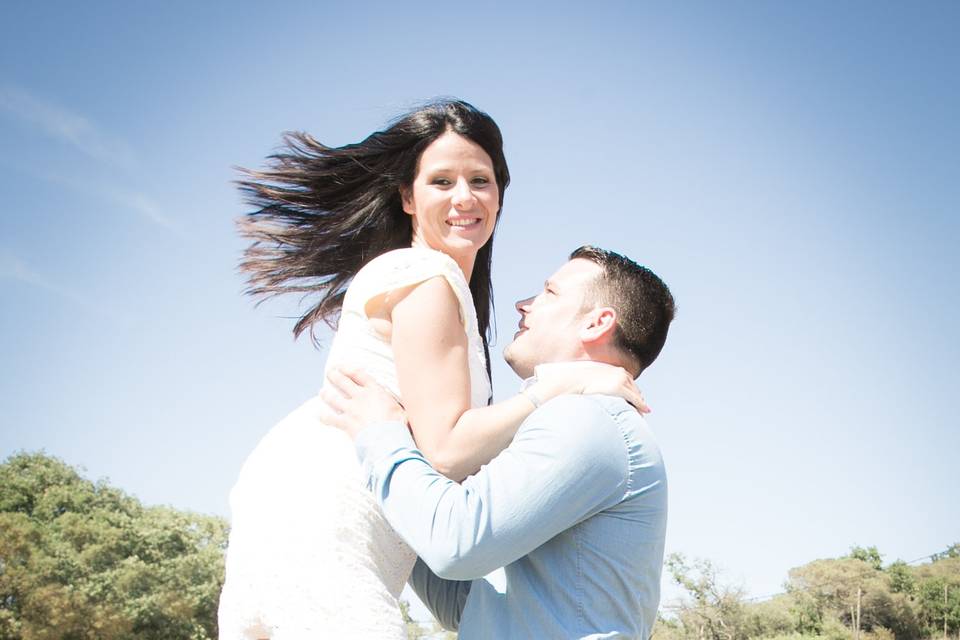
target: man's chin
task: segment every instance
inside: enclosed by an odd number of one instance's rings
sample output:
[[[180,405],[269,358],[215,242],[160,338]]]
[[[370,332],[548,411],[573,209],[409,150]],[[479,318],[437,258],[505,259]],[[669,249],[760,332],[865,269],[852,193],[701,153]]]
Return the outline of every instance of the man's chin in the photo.
[[[534,368],[536,363],[530,362],[529,359],[523,358],[516,345],[516,339],[504,348],[503,356],[506,362],[520,378],[525,379],[534,376]]]

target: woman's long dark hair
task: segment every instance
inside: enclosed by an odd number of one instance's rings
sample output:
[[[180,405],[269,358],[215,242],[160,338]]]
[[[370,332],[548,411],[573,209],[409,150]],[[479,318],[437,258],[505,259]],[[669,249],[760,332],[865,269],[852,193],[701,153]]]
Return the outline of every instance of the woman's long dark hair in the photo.
[[[352,278],[371,259],[390,250],[411,245],[413,218],[402,210],[400,190],[412,186],[423,149],[450,130],[480,145],[492,160],[500,198],[497,223],[509,177],[500,130],[490,116],[461,100],[438,100],[425,105],[395,120],[386,130],[375,132],[359,143],[328,148],[305,133],[289,133],[284,136],[285,147],[269,158],[268,168],[262,171],[242,170],[246,177],[238,182],[248,202],[257,209],[238,221],[241,234],[254,242],[246,251],[239,267],[248,274],[249,294],[265,299],[284,293],[318,294],[320,299],[295,323],[295,338],[308,329],[315,342],[314,325],[321,320],[335,328],[346,290]],[[469,283],[490,371],[489,338],[493,304],[491,273],[493,235],[479,251]]]

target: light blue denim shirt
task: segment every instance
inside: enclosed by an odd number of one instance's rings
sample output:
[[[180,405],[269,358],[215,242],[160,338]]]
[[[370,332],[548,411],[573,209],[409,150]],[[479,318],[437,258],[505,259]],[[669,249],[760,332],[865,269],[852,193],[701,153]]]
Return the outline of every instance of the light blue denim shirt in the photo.
[[[443,625],[458,630],[461,640],[500,638],[649,638],[657,614],[667,512],[667,484],[660,451],[643,418],[620,398],[602,396],[562,396],[544,404],[523,422],[510,446],[475,475],[458,484],[435,472],[415,446],[404,424],[384,423],[365,428],[357,438],[357,449],[366,477],[389,522],[421,557],[409,582]]]

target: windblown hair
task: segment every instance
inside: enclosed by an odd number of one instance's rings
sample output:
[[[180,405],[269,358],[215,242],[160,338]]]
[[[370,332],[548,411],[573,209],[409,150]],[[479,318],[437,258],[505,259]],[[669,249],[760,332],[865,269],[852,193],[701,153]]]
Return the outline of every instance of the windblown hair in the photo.
[[[284,147],[269,158],[268,168],[261,171],[240,169],[246,176],[237,182],[249,203],[257,209],[238,221],[241,234],[254,242],[245,252],[239,268],[248,274],[248,293],[263,300],[286,292],[320,296],[295,325],[295,338],[308,329],[315,343],[314,325],[321,319],[335,329],[348,284],[365,264],[382,253],[412,244],[412,217],[402,210],[401,188],[411,188],[423,150],[448,130],[477,143],[491,158],[499,191],[498,221],[509,177],[500,130],[491,117],[464,101],[447,99],[430,102],[396,119],[385,130],[375,132],[359,143],[330,148],[303,132],[284,134]],[[492,238],[479,250],[469,284],[477,312],[479,329],[489,361],[488,344],[493,305],[491,275]]]
[[[601,267],[602,273],[598,276],[594,287],[590,289],[583,303],[588,306],[601,305],[612,307],[618,316],[614,337],[616,346],[635,360],[638,366],[635,375],[639,374],[657,358],[665,342],[669,326],[675,315],[674,299],[666,284],[650,270],[617,253],[591,246],[581,246],[570,255],[570,259],[580,258],[592,261]]]

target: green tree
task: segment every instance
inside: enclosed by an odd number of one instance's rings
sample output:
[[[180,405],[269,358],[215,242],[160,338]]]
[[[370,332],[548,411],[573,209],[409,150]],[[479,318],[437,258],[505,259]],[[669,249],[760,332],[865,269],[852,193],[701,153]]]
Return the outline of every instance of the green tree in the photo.
[[[874,589],[886,590],[886,584],[881,573],[862,560],[846,557],[847,558],[818,560],[790,571],[787,586],[788,593],[793,596],[798,617],[798,630],[805,632],[822,633],[827,621],[835,619],[848,627],[852,627],[851,608],[856,607],[858,590],[863,594]],[[865,618],[869,619],[869,612],[864,611]]]
[[[953,580],[943,576],[939,576],[922,581],[918,589],[919,621],[926,635],[933,637],[942,635],[945,623],[949,634],[955,634],[960,628],[960,575],[956,575]]]
[[[744,605],[742,588],[722,584],[719,578],[719,570],[707,559],[696,559],[690,564],[682,554],[672,553],[666,560],[666,567],[676,583],[685,589],[688,598],[681,604],[678,617],[684,637],[706,638],[712,640],[731,640],[744,637]]]
[[[0,465],[0,640],[85,640],[89,639],[196,640],[216,637],[216,608],[223,577],[223,562],[228,526],[219,518],[177,511],[167,507],[144,507],[135,499],[103,482],[92,483],[62,461],[40,453],[17,453]]]
[[[950,545],[945,551],[933,555],[931,559],[934,562],[944,559],[960,557],[960,542]]]
[[[916,588],[916,581],[908,565],[903,560],[897,560],[886,568],[890,581],[890,589],[895,593],[902,593],[908,595],[912,595]]]
[[[862,561],[878,571],[882,569],[882,555],[875,546],[865,548],[857,546],[852,546],[848,557]]]
[[[860,640],[937,640],[944,636],[944,623],[949,638],[960,636],[960,554],[954,545],[945,552],[931,557],[931,563],[913,566],[898,560],[884,569],[879,564],[881,557],[875,548],[861,549],[841,558],[817,560],[790,570],[785,593],[763,602],[751,603],[740,597],[729,598],[712,564],[702,559],[689,564],[679,553],[668,557],[666,564],[675,581],[686,589],[687,599],[676,609],[677,615],[668,619],[660,618],[654,631],[656,640],[697,640],[721,638],[725,640],[850,640],[859,619]]]
[[[932,562],[916,567],[914,573],[917,582],[916,595],[917,616],[925,633],[931,636],[942,636],[945,621],[949,633],[960,632],[960,554],[951,551],[958,545],[954,545],[944,553],[934,555]]]
[[[444,629],[435,621],[427,623],[421,623],[416,621],[411,617],[409,612],[410,606],[408,602],[404,600],[400,600],[400,609],[406,628],[406,636],[408,640],[454,640],[458,637],[457,633]]]
[[[765,638],[788,634],[796,631],[790,597],[786,595],[779,595],[769,600],[752,604],[747,604],[745,608],[743,629],[745,638]]]

